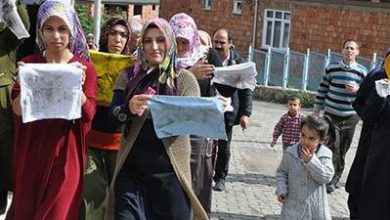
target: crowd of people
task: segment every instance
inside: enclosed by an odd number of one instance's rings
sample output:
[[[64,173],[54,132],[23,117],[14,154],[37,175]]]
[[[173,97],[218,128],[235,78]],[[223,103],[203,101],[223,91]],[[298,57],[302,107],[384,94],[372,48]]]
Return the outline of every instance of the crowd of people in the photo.
[[[252,111],[252,90],[212,82],[216,67],[227,67],[245,62],[231,45],[232,35],[226,28],[219,28],[211,36],[206,32],[198,29],[194,19],[185,13],[176,14],[168,21],[162,18],[151,19],[142,25],[138,21],[115,17],[108,19],[102,29],[99,44],[95,43],[93,34],[83,32],[74,8],[69,3],[49,0],[26,7],[17,0],[17,11],[25,27],[31,35],[28,39],[18,39],[6,26],[0,30],[0,42],[8,42],[0,51],[0,121],[0,215],[6,211],[8,191],[13,191],[12,202],[6,214],[6,220],[99,219],[185,220],[190,219],[210,219],[211,213],[212,191],[224,191],[229,167],[233,126],[240,125],[242,129],[247,129]],[[271,148],[282,134],[283,158],[276,172],[276,198],[282,205],[281,219],[331,219],[326,195],[337,189],[345,164],[345,156],[351,144],[358,120],[363,119],[363,129],[356,156],[346,184],[351,219],[386,219],[390,214],[387,199],[388,178],[385,174],[388,163],[387,144],[389,109],[387,97],[378,93],[376,82],[388,83],[385,64],[367,73],[366,68],[356,62],[359,51],[359,42],[350,38],[343,43],[343,59],[337,63],[331,63],[326,69],[316,96],[313,114],[305,116],[301,112],[302,100],[297,94],[287,98],[287,111],[275,126]],[[18,75],[22,66],[36,64],[69,64],[78,62],[81,70],[81,117],[71,120],[52,118],[23,123],[21,96],[22,88]],[[147,102],[155,95],[205,97],[218,97],[222,104],[233,107],[223,113],[227,140],[219,140],[193,135],[183,135],[161,138],[157,136]],[[102,60],[97,58],[105,57],[115,68],[108,70],[100,67]]]

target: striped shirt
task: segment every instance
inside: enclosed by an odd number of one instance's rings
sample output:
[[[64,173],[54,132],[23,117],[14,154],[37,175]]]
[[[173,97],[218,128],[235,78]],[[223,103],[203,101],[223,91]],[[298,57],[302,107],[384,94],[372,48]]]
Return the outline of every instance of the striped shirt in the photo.
[[[355,115],[356,113],[353,108],[352,105],[356,97],[356,94],[352,94],[346,90],[346,84],[357,83],[359,86],[367,74],[367,69],[363,65],[356,63],[356,62],[350,65],[346,65],[342,60],[338,63],[331,64],[325,69],[325,74],[321,82],[317,91],[316,98],[314,106],[315,109],[322,110],[331,114],[343,117],[348,116]]]
[[[299,142],[301,128],[301,124],[304,118],[304,116],[302,113],[298,112],[294,117],[289,116],[288,112],[282,116],[279,121],[276,125],[274,129],[273,136],[274,140],[277,140],[280,135],[282,134],[282,142],[285,144],[291,145],[296,143]]]

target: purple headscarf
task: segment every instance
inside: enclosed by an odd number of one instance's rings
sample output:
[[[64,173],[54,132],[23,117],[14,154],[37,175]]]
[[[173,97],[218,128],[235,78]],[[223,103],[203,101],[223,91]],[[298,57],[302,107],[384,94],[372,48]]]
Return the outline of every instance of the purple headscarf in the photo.
[[[43,41],[42,30],[43,25],[50,17],[55,16],[61,18],[65,22],[69,29],[71,37],[70,42],[70,46],[69,48],[72,53],[77,56],[84,60],[90,60],[87,43],[81,26],[76,13],[72,6],[62,2],[49,0],[46,1],[40,6],[37,19],[37,33],[36,40],[39,47],[41,51],[46,50],[46,46]]]

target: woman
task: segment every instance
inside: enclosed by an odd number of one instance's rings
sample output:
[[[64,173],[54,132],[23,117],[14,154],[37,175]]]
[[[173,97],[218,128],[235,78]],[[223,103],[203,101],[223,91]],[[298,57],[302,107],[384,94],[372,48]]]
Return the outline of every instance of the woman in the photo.
[[[197,79],[199,84],[202,97],[208,97],[216,95],[215,88],[211,86],[211,80],[215,67],[223,66],[214,50],[210,47],[201,45],[201,39],[195,23],[192,17],[184,13],[180,13],[173,16],[170,21],[176,39],[178,50],[178,59],[193,61],[193,63],[187,62],[178,63],[178,68],[184,68],[192,72]],[[211,200],[213,167],[212,162],[213,140],[205,137],[191,136],[191,166],[192,182],[194,191],[208,215],[210,216],[211,212]]]
[[[88,156],[83,193],[83,203],[81,208],[80,219],[89,219],[96,220],[104,218],[104,213],[106,208],[105,201],[112,178],[115,167],[116,155],[119,148],[122,130],[120,126],[114,126],[109,121],[109,104],[101,100],[102,89],[108,90],[112,91],[114,85],[119,76],[120,72],[112,71],[109,78],[106,72],[102,73],[98,71],[98,95],[96,99],[97,105],[96,114],[92,122],[92,127],[87,136]],[[128,47],[131,31],[129,24],[126,20],[119,18],[112,18],[108,20],[103,28],[99,47],[101,52],[113,54],[121,54],[125,55],[129,53],[129,47]],[[115,57],[111,57],[111,62],[116,62]],[[109,100],[111,101],[112,97]]]
[[[37,41],[42,53],[32,55],[24,58],[23,63],[66,63],[79,62],[85,66],[85,72],[82,78],[83,88],[81,93],[82,115],[80,119],[73,120],[55,119],[46,119],[22,124],[20,101],[20,87],[17,83],[12,91],[13,100],[12,107],[15,114],[15,118],[14,191],[12,204],[6,219],[24,220],[29,219],[35,220],[70,219],[78,219],[82,185],[82,179],[84,171],[87,150],[85,142],[85,136],[89,129],[95,110],[96,80],[96,74],[90,63],[85,61],[88,57],[88,48],[74,9],[70,6],[59,2],[51,1],[46,1],[41,6],[38,14],[37,23],[38,34]]]
[[[190,96],[199,96],[199,88],[195,78],[187,71],[176,72],[174,67],[175,45],[175,40],[170,26],[164,19],[156,18],[145,24],[141,34],[141,41],[135,66],[124,71],[120,78],[114,91],[114,96],[112,104],[112,116],[115,121],[126,124],[120,148],[112,185],[115,195],[115,202],[113,203],[114,194],[111,198],[111,205],[115,205],[115,220],[144,219],[153,220],[168,219],[173,220],[192,219],[192,209],[197,219],[208,219],[206,214],[200,204],[191,188],[191,181],[189,159],[190,161],[190,142],[188,136],[180,136],[158,139],[154,130],[151,116],[148,110],[147,101],[152,94]],[[113,213],[106,219],[114,219]]]

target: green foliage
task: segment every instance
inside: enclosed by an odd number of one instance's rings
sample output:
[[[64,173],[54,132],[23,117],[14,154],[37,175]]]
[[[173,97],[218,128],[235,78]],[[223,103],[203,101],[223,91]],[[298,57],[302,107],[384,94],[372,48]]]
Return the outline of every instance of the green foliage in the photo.
[[[81,25],[83,29],[84,33],[93,33],[94,23],[94,19],[91,14],[90,5],[87,3],[80,2],[76,2],[75,5],[75,9],[78,15]],[[108,15],[105,12],[104,7],[102,7],[101,25],[103,25],[106,21],[108,19]]]
[[[84,33],[92,33],[93,31],[93,18],[90,13],[90,11],[89,4],[82,3],[76,2],[75,5],[75,9],[78,15],[81,25],[83,29]]]

